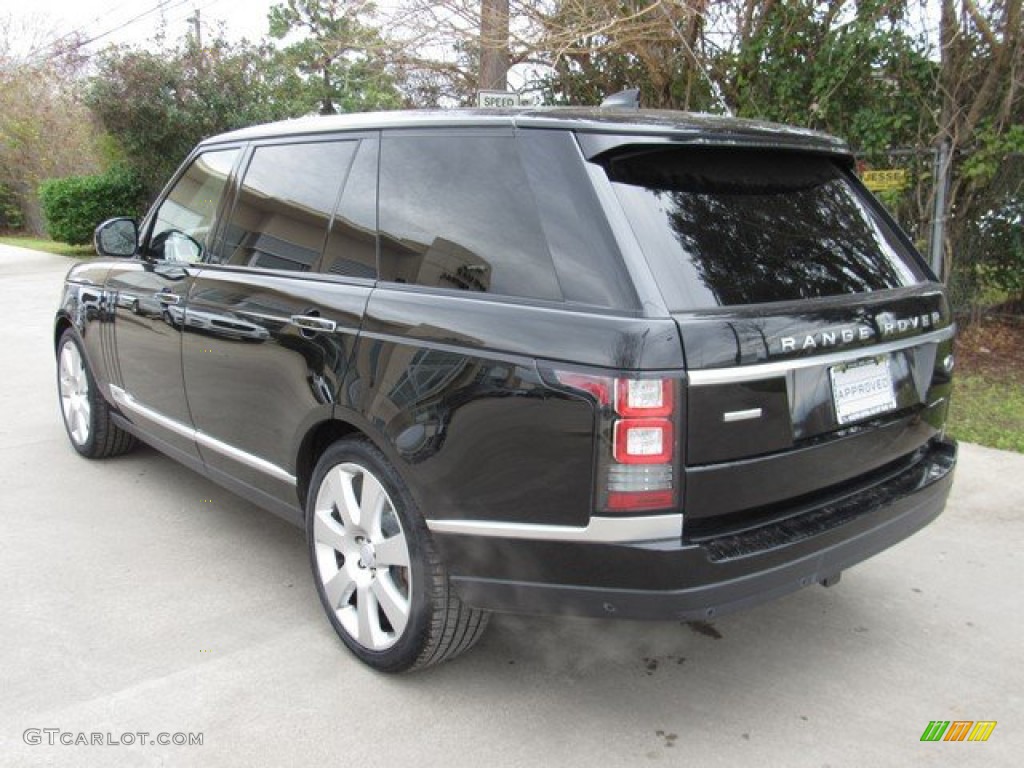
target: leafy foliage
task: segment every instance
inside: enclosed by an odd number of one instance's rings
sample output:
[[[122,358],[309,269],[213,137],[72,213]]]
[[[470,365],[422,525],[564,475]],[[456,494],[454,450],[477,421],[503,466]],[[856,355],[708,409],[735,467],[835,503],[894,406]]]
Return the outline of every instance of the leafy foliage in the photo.
[[[1019,311],[1024,311],[1024,126],[1015,126],[1006,135],[994,136],[966,160],[962,173],[976,182],[983,181],[985,193],[976,199],[975,205],[979,212],[968,221],[958,240],[961,250],[956,277],[958,283],[976,287],[997,289]]]
[[[138,215],[143,188],[138,179],[130,170],[114,168],[101,175],[77,176],[48,180],[41,184],[39,194],[49,236],[54,240],[72,245],[81,245],[91,242],[95,227],[105,219],[121,215]]]
[[[933,95],[937,64],[929,60],[926,42],[908,33],[901,21],[904,3],[881,0],[824,3],[813,0],[762,3],[744,2],[669,4],[655,0],[579,2],[575,0],[559,0],[543,18],[542,48],[557,52],[543,83],[548,99],[557,103],[598,104],[605,95],[629,87],[640,87],[642,104],[650,107],[720,112],[724,102],[737,115],[824,129],[844,136],[869,155],[891,146],[915,142],[923,133],[929,133],[932,119],[926,105]],[[712,45],[711,40],[728,31],[732,36],[728,46]]]
[[[2,216],[8,227],[22,226],[35,233],[42,233],[43,221],[36,192],[42,179],[72,174],[92,173],[99,170],[98,135],[95,125],[74,84],[83,62],[74,55],[74,37],[59,38],[33,23],[13,24],[11,17],[0,14],[0,185],[7,193]],[[45,57],[19,56],[17,52],[28,40],[50,53]]]
[[[0,183],[0,231],[14,231],[21,230],[24,226],[25,220],[17,197],[9,187]]]
[[[295,90],[287,72],[273,64],[273,52],[266,46],[215,40],[200,50],[190,38],[181,48],[164,54],[128,47],[109,48],[99,59],[97,70],[88,87],[87,102],[110,135],[114,137],[127,164],[136,172],[149,196],[154,195],[198,141],[207,136],[248,125],[300,114],[304,108],[302,102],[291,97]]]
[[[322,114],[396,108],[402,106],[402,99],[388,65],[384,43],[377,29],[365,19],[375,11],[372,3],[345,3],[338,0],[289,0],[270,9],[269,29],[272,39],[293,41],[279,53],[278,64],[295,74],[296,97],[308,111],[317,110]]]
[[[908,35],[899,24],[899,4],[877,0],[859,1],[851,18],[842,18],[842,2],[823,5],[810,0],[767,4],[748,38],[741,43],[734,57],[723,60],[720,74],[738,114],[822,129],[845,136],[855,147],[870,155],[889,147],[915,143],[928,128],[929,112],[922,108],[931,99],[937,67],[928,60],[924,42]]]
[[[606,95],[631,87],[640,87],[642,104],[649,107],[700,110],[713,106],[712,95],[700,71],[701,61],[698,54],[704,20],[701,4],[665,3],[658,0],[589,0],[561,0],[539,15],[540,45],[544,55],[551,55],[551,72],[541,80],[542,90],[548,103],[599,104]]]

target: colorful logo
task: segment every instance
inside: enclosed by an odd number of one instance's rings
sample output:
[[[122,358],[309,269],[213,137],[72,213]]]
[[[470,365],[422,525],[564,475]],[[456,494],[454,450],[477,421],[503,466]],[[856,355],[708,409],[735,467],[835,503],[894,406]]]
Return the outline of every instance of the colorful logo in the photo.
[[[997,725],[997,721],[930,721],[920,739],[922,741],[987,741]]]

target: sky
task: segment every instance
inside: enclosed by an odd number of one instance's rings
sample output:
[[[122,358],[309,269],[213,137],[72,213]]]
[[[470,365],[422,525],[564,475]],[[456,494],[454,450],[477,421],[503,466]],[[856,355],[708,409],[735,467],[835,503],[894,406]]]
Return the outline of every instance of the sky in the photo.
[[[225,36],[233,41],[244,37],[254,41],[267,34],[267,13],[274,0],[27,0],[0,0],[0,18],[8,17],[30,29],[50,30],[58,37],[78,32],[86,38],[98,38],[86,48],[92,51],[99,50],[109,44],[146,44],[151,41],[162,21],[166,23],[166,35],[169,42],[181,38],[192,24],[189,20],[198,8],[204,33],[213,34],[221,21],[225,24]],[[32,49],[32,43],[26,38],[23,44]]]

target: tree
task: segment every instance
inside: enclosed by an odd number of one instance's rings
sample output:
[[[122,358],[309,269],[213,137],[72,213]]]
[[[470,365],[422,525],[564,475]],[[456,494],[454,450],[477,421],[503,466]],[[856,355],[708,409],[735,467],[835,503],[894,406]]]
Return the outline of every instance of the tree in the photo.
[[[708,0],[696,0],[686,3],[657,0],[559,0],[537,15],[536,23],[540,31],[538,49],[549,58],[550,74],[542,80],[547,99],[556,103],[599,104],[604,97],[629,87],[640,87],[642,105],[655,108],[706,109],[712,106],[713,97],[702,71],[705,65],[702,34],[707,12]]]
[[[1020,127],[1024,122],[1024,33],[1021,0],[999,0],[983,4],[974,0],[942,0],[941,27],[941,107],[937,135],[939,140],[948,142],[955,161],[960,156],[943,216],[951,222],[951,235],[947,240],[945,274],[954,272],[953,255],[965,241],[969,242],[991,209],[986,192],[1008,153],[1024,151],[1024,138]],[[969,263],[964,265],[967,273],[973,272]]]
[[[477,90],[508,87],[508,71],[517,67],[537,65],[545,68],[547,59],[538,50],[538,22],[542,9],[552,3],[542,0],[406,0],[390,8],[380,28],[386,29],[385,43],[398,85],[408,103],[415,106],[431,107],[475,104]],[[525,88],[540,91],[540,85],[529,83]]]
[[[0,194],[5,200],[5,219],[10,223],[21,223],[33,234],[44,234],[44,224],[37,193],[38,186],[45,179],[75,174],[92,173],[100,168],[100,135],[75,86],[83,62],[75,53],[77,47],[73,38],[60,38],[37,23],[17,24],[10,15],[0,18]]]
[[[350,112],[395,108],[402,106],[402,100],[389,67],[384,43],[378,31],[370,22],[375,9],[372,3],[337,0],[288,0],[272,7],[269,14],[270,36],[278,40],[295,40],[283,49],[281,61],[300,75],[303,97],[311,110],[318,102],[320,114],[334,114],[339,110]]]
[[[87,89],[87,102],[123,155],[125,163],[139,175],[150,197],[157,192],[196,143],[207,136],[248,125],[303,114],[305,105],[296,95],[295,77],[275,64],[275,54],[269,46],[240,42],[231,44],[218,36],[200,49],[192,37],[177,49],[158,53],[131,47],[111,47],[101,54]]]
[[[908,32],[904,19],[906,3],[892,0],[793,0],[784,3],[741,0],[670,2],[663,0],[559,0],[538,16],[541,32],[537,49],[549,58],[550,71],[543,81],[550,101],[595,104],[608,94],[629,87],[640,87],[642,104],[651,107],[720,112],[727,109],[737,115],[816,127],[844,135],[859,149],[875,152],[893,145],[911,142],[935,130],[926,107],[934,86],[935,66],[928,59],[926,41]]]
[[[507,78],[510,61],[509,50],[509,0],[484,0],[481,5],[480,42],[481,51],[480,70],[480,84],[482,89],[493,90],[505,90],[507,86]]]

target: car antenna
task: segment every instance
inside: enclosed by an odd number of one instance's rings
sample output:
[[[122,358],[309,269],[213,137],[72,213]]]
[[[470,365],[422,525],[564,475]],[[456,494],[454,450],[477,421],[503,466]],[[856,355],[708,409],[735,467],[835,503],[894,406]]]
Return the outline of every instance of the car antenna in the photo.
[[[638,110],[640,89],[638,88],[633,88],[620,91],[605,98],[601,103],[601,108],[624,108]]]

